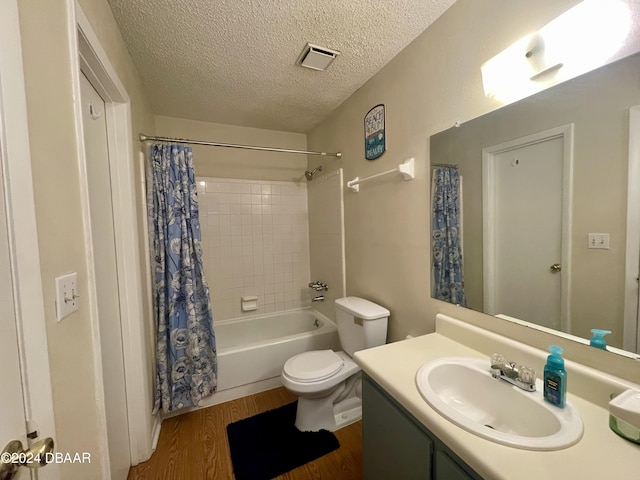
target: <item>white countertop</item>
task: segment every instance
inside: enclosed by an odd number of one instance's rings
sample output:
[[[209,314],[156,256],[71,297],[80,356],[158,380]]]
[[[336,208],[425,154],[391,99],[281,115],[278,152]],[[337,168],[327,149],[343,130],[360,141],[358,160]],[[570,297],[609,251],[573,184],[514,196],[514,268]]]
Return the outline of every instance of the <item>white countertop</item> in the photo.
[[[567,398],[577,409],[584,423],[584,436],[575,446],[555,451],[529,451],[501,445],[482,438],[466,431],[447,420],[429,406],[420,395],[415,382],[416,372],[423,363],[439,357],[460,356],[487,358],[486,354],[479,352],[438,333],[427,335],[358,352],[353,356],[356,363],[420,422],[486,480],[509,480],[598,479],[609,478],[632,479],[640,476],[640,446],[623,439],[610,430],[608,410],[571,393],[571,378],[569,374]]]

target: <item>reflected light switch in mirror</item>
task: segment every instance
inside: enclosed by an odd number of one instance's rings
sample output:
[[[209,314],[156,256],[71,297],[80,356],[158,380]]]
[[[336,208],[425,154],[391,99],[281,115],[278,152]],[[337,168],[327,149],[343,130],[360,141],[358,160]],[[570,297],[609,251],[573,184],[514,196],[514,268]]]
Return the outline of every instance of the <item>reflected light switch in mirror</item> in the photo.
[[[610,249],[609,240],[609,233],[588,233],[588,249]]]

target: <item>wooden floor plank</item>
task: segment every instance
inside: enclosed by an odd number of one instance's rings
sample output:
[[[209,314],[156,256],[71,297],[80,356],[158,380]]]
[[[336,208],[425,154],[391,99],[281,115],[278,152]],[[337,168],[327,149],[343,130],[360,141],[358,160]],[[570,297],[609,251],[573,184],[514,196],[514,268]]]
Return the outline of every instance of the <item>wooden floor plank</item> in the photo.
[[[276,408],[294,401],[296,397],[282,387],[164,420],[156,451],[149,461],[131,468],[127,480],[221,480],[234,478],[226,430],[227,424]],[[362,461],[361,448],[362,442],[361,421],[335,432],[340,444],[340,448],[316,460],[277,477],[280,480],[360,480],[362,476]]]

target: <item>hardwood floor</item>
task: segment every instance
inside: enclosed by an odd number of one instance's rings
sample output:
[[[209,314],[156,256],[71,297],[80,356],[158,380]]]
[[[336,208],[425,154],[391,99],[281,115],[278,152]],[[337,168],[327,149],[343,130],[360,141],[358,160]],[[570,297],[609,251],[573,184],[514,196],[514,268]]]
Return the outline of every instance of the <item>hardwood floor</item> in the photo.
[[[164,420],[156,451],[149,461],[131,468],[127,480],[213,480],[234,478],[226,432],[226,425],[234,422],[294,401],[296,397],[282,387],[272,390]],[[335,432],[341,448],[276,478],[282,480],[358,480],[362,478],[362,463],[361,446],[362,440],[361,421]]]

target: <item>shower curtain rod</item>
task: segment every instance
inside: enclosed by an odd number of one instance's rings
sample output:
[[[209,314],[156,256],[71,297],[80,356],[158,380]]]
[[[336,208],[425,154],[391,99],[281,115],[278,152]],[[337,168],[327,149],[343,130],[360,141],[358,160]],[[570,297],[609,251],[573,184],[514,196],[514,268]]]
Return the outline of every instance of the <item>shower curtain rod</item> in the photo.
[[[458,165],[457,164],[453,164],[435,163],[431,163],[431,167],[448,167],[456,169],[458,169]]]
[[[179,143],[186,144],[222,147],[245,149],[276,152],[300,154],[327,156],[333,156],[341,158],[342,154],[341,152],[331,153],[299,150],[256,146],[248,145],[230,144],[214,142],[165,137],[151,136],[140,134],[139,138],[141,142],[150,141],[155,141]]]

